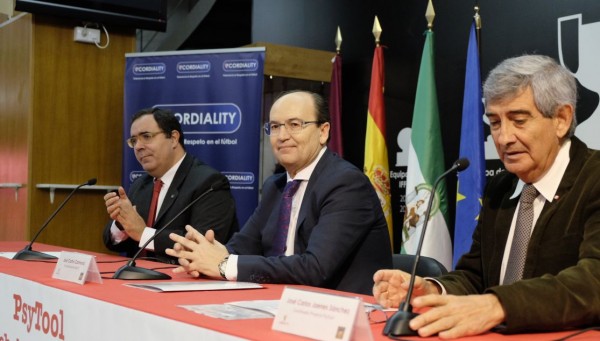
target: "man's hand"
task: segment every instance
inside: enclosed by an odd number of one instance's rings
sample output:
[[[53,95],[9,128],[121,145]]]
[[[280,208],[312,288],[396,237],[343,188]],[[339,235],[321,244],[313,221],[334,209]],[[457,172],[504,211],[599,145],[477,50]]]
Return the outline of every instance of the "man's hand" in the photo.
[[[376,300],[379,304],[386,308],[393,307],[397,307],[405,300],[410,281],[410,274],[399,270],[379,270],[373,275],[374,282],[373,293]],[[428,294],[439,294],[438,290],[436,285],[429,282],[416,275],[412,297],[415,297]]]
[[[414,298],[411,303],[414,309],[418,310],[425,311],[410,321],[410,328],[418,331],[420,336],[425,337],[437,334],[441,339],[449,339],[481,334],[487,331],[501,323],[505,320],[505,313],[499,301],[495,295],[491,294],[485,294],[483,295],[455,296],[456,295],[428,295]]]
[[[123,187],[119,187],[118,194],[113,192],[107,193],[104,197],[106,207],[110,218],[118,222],[123,228],[125,233],[131,238],[137,241],[140,240],[146,224],[143,218],[138,214],[136,209],[127,196]]]
[[[181,266],[174,269],[173,272],[178,273],[186,272],[197,278],[201,274],[212,277],[221,278],[218,267],[218,264],[229,254],[225,246],[215,239],[213,230],[208,230],[204,236],[188,224],[186,228],[187,232],[185,237],[172,233],[169,236],[175,243],[172,249],[167,248],[165,252],[169,255],[177,258]]]

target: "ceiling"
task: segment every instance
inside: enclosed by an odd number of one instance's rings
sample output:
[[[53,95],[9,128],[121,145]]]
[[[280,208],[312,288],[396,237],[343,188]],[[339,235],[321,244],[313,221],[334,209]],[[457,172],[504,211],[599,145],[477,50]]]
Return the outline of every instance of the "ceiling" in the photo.
[[[168,0],[167,19],[167,32],[161,32],[142,30],[138,30],[138,49],[142,52],[177,50],[200,49],[213,49],[239,47],[252,43],[252,0]]]

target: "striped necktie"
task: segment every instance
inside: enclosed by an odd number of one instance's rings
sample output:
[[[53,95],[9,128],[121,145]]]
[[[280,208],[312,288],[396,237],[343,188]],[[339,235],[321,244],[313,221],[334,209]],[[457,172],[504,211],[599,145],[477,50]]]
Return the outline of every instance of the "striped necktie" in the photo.
[[[522,279],[527,250],[531,234],[534,214],[533,207],[533,202],[538,194],[534,186],[526,184],[522,191],[520,199],[520,204],[514,233],[506,271],[503,284],[510,284]]]
[[[267,256],[276,256],[285,254],[291,211],[293,197],[302,181],[299,180],[288,181],[283,191],[281,204],[279,212],[278,227],[276,235],[273,243],[273,247],[271,251]]]

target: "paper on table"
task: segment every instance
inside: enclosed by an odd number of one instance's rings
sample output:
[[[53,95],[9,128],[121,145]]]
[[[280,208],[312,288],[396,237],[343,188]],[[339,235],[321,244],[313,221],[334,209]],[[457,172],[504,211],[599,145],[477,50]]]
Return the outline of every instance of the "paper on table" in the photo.
[[[215,318],[219,318],[229,320],[249,319],[270,318],[274,317],[280,300],[252,300],[250,301],[240,301],[221,304],[195,305],[179,305],[183,308],[193,312]]]
[[[226,303],[226,304],[243,308],[260,311],[268,313],[275,317],[279,304],[279,300],[252,300],[248,301],[239,301]]]
[[[180,307],[193,312],[215,318],[219,318],[228,320],[251,319],[268,318],[272,318],[276,315],[280,300],[251,300],[247,301],[239,301],[229,302],[222,304],[190,305],[180,305]],[[382,307],[378,305],[368,303],[364,303],[365,309],[368,312],[382,309]],[[395,311],[396,309],[391,310],[383,309],[383,311]]]
[[[226,290],[257,289],[264,287],[256,283],[242,282],[218,281],[196,281],[180,282],[164,281],[165,282],[142,283],[144,284],[132,283],[127,283],[123,285],[149,290],[156,292],[167,292],[190,291],[203,291]]]

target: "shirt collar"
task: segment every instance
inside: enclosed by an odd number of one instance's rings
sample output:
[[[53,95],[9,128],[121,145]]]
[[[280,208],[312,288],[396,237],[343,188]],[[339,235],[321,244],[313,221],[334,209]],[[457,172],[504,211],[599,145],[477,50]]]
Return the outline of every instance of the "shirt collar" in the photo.
[[[317,157],[306,167],[297,173],[295,178],[292,179],[289,174],[289,173],[286,172],[287,176],[287,181],[296,180],[309,180],[309,179],[317,164],[325,152],[327,148],[328,147],[323,147],[320,151]]]
[[[571,144],[571,140],[569,139],[564,142],[560,148],[556,158],[549,169],[538,181],[533,184],[536,189],[547,201],[552,202],[568,165],[570,161],[570,157],[569,153]],[[525,183],[521,180],[519,180],[516,187],[515,191],[511,197],[511,199],[515,198],[520,194]]]
[[[183,157],[170,168],[160,179],[163,183],[163,187],[169,188],[170,184],[171,184],[178,169],[182,162],[185,157],[186,154],[184,153]]]

